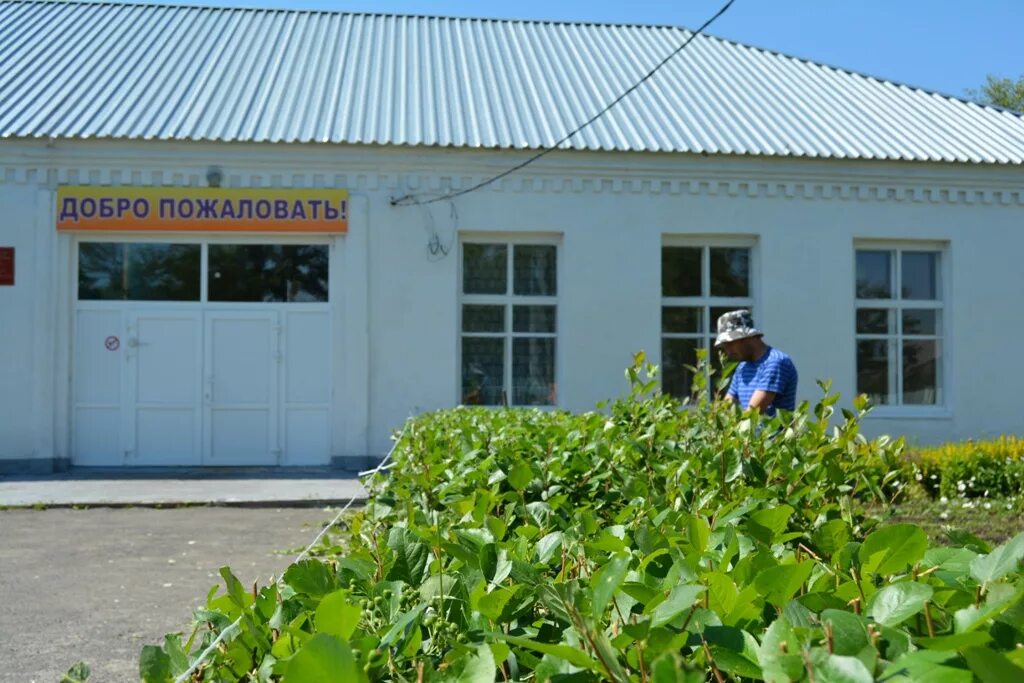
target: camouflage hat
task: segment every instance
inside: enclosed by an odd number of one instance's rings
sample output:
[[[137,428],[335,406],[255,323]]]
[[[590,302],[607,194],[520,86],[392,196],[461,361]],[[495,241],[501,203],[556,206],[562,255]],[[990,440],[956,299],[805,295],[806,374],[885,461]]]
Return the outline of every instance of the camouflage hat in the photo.
[[[762,336],[762,332],[755,327],[751,312],[747,308],[728,312],[720,316],[717,321],[717,337],[715,347],[725,343],[751,337]]]

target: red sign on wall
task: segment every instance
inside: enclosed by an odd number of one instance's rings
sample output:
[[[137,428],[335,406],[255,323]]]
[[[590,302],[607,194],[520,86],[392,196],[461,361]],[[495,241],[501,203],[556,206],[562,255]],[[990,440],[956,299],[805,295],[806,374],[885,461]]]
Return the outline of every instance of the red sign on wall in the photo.
[[[14,247],[0,247],[0,286],[13,286],[15,283],[15,252]]]

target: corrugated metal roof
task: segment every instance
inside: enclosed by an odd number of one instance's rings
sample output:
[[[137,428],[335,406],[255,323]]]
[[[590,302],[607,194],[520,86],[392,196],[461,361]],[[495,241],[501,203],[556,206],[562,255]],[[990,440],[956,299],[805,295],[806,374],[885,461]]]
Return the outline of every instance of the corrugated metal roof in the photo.
[[[0,137],[23,137],[349,143],[533,149],[549,146],[627,88],[689,36],[682,28],[275,10],[1,0],[0,11]],[[712,37],[701,36],[655,76],[566,146],[578,149],[1024,164],[1024,118],[1017,114]]]

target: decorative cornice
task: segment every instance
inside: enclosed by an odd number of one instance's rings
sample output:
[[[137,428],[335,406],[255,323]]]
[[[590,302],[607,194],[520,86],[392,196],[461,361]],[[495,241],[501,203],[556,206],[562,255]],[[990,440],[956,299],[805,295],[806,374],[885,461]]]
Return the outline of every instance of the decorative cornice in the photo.
[[[546,194],[678,195],[729,198],[979,205],[1010,207],[1024,206],[1024,174],[1014,170],[993,176],[989,169],[964,166],[955,173],[909,165],[899,167],[907,172],[900,175],[892,164],[875,167],[846,166],[839,162],[813,166],[780,160],[745,163],[699,160],[677,156],[673,164],[664,157],[652,160],[641,155],[582,155],[568,155],[489,185],[485,193]],[[138,149],[92,147],[85,150],[57,150],[31,145],[15,154],[0,154],[0,184],[55,186],[62,184],[164,186],[204,186],[207,166],[219,165],[225,168],[225,187],[346,187],[358,193],[416,194],[430,196],[467,188],[483,180],[510,160],[507,156],[437,154],[431,167],[424,167],[424,154],[402,155],[388,148],[352,149],[343,157],[312,148],[282,148],[277,156],[262,148],[195,148],[156,147],[143,163]],[[252,169],[248,172],[232,172],[238,167]]]

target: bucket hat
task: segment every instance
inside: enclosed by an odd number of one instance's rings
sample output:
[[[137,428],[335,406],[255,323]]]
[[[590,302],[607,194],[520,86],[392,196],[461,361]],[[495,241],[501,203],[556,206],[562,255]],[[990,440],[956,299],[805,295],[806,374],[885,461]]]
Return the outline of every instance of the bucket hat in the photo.
[[[717,338],[715,343],[716,347],[728,342],[756,336],[764,336],[762,332],[755,327],[751,312],[745,308],[728,312],[720,316],[717,321]]]

